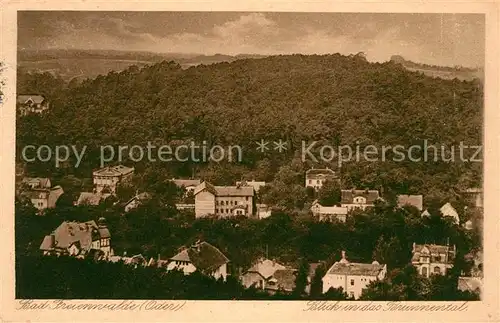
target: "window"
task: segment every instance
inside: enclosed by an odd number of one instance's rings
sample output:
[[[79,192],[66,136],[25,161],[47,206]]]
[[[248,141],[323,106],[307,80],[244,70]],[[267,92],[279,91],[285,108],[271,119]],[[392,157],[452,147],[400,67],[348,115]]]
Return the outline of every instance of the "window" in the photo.
[[[354,298],[354,292],[352,291],[350,291],[349,294],[351,298]]]
[[[321,181],[319,180],[317,180],[317,184],[321,184]]]
[[[248,201],[248,196],[245,197],[246,201]]]
[[[309,180],[309,184],[312,184],[312,180]]]
[[[421,270],[422,275],[427,277],[428,276],[428,272],[427,267],[422,267],[422,272]]]
[[[354,286],[354,279],[351,279],[350,281],[350,285],[353,286]]]
[[[437,274],[441,274],[441,270],[439,266],[435,266],[434,269],[434,273]]]

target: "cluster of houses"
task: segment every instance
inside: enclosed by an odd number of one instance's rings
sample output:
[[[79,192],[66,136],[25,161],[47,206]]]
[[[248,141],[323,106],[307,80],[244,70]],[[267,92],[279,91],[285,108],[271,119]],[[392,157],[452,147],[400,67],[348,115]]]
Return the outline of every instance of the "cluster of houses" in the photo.
[[[43,255],[63,255],[81,258],[88,258],[112,262],[122,262],[127,265],[136,266],[154,266],[163,268],[167,271],[177,270],[187,275],[197,271],[205,275],[225,280],[229,274],[228,265],[230,261],[228,257],[216,247],[205,241],[198,241],[188,247],[183,247],[174,255],[168,259],[152,258],[148,260],[140,254],[129,257],[125,254],[121,256],[115,255],[111,245],[111,235],[104,218],[100,218],[97,223],[95,221],[79,222],[64,222],[51,233],[45,236],[40,246]],[[322,278],[323,288],[323,294],[333,288],[337,289],[341,287],[348,296],[354,299],[359,298],[364,290],[372,281],[383,280],[387,273],[387,265],[374,261],[370,263],[358,263],[349,261],[343,250],[340,259],[333,264]],[[267,258],[260,258],[249,268],[240,272],[239,279],[246,288],[253,287],[266,291],[271,294],[279,291],[287,293],[294,291],[297,273],[297,269]],[[421,276],[428,277],[432,275],[445,275],[452,268],[456,253],[455,246],[429,244],[417,244],[413,243],[411,262]],[[461,286],[465,289],[474,289],[481,286],[481,277],[461,277]],[[310,264],[305,292],[309,292],[313,276],[319,263]]]
[[[237,216],[245,216],[261,219],[271,216],[270,207],[264,204],[260,204],[257,197],[260,189],[267,184],[262,181],[238,181],[232,186],[217,186],[199,179],[178,179],[172,178],[172,182],[185,190],[185,197],[190,197],[190,201],[175,204],[178,210],[192,210],[196,218],[211,216],[222,218]],[[310,211],[314,217],[321,221],[329,221],[334,220],[345,222],[350,212],[357,209],[364,210],[374,206],[376,201],[383,200],[378,190],[342,189],[340,203],[332,206],[324,206],[316,199],[310,207]],[[74,205],[98,205],[111,196],[116,194],[116,190],[119,183],[131,182],[134,172],[134,168],[120,165],[101,168],[93,172],[93,190],[89,192],[81,192]],[[51,187],[49,178],[23,178],[24,188],[21,195],[27,196],[36,208],[40,210],[53,207],[64,191],[60,186]],[[313,168],[305,172],[305,186],[319,191],[327,181],[337,181],[340,185],[340,179],[336,172],[328,168],[318,169]],[[421,212],[421,216],[430,216],[429,210],[423,208],[423,195],[397,195],[397,203],[399,207],[412,206]],[[131,199],[121,202],[126,213],[152,197],[147,192],[137,193]],[[449,203],[445,203],[439,210],[444,217],[451,217],[457,225],[460,221],[458,211]],[[482,189],[469,189],[465,193],[469,200],[473,201],[477,208],[482,208]],[[470,220],[463,225],[468,229],[473,228]]]

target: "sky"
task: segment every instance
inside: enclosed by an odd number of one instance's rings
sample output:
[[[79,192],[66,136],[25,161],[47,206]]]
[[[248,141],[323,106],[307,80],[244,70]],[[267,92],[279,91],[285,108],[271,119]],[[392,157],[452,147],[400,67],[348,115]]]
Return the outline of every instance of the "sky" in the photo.
[[[267,55],[301,53],[306,54],[317,54],[340,53],[345,55],[364,52],[368,60],[380,62],[389,60],[392,55],[401,55],[406,59],[421,63],[450,66],[482,67],[484,63],[485,39],[484,16],[479,14],[334,13],[218,12],[129,12],[63,11],[27,11],[18,13],[18,49],[88,49],[148,51],[161,53],[218,54],[260,54]]]

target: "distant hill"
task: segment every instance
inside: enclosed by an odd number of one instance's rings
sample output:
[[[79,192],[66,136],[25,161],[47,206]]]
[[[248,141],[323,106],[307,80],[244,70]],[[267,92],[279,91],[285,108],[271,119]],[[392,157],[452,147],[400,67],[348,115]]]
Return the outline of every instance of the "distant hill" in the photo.
[[[222,62],[232,62],[239,59],[252,58],[261,58],[266,56],[258,55],[245,54],[233,56],[218,54],[209,56],[196,54],[170,53],[156,53],[146,52],[103,50],[64,50],[57,49],[53,50],[43,50],[39,51],[29,50],[22,50],[18,51],[18,65],[21,70],[25,72],[48,72],[54,75],[58,75],[65,80],[68,81],[74,78],[79,79],[93,78],[99,75],[105,75],[111,71],[121,72],[133,64],[142,67],[165,61],[174,61],[180,64],[182,68],[186,68],[203,64],[207,65]]]
[[[421,72],[428,76],[433,77],[438,77],[444,79],[452,79],[456,78],[460,80],[466,80],[470,81],[476,78],[482,80],[484,79],[484,73],[483,69],[475,68],[476,69],[459,66],[449,67],[424,64],[420,63],[416,63],[412,61],[404,59],[401,55],[393,55],[390,60],[395,63],[401,64],[402,66],[411,71]]]

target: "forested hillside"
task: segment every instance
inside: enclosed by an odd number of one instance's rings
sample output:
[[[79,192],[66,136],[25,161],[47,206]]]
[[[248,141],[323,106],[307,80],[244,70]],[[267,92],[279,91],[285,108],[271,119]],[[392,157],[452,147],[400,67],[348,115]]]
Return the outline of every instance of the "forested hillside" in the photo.
[[[90,176],[90,170],[98,166],[98,151],[91,152],[100,145],[145,145],[149,140],[157,145],[188,140],[207,141],[208,145],[241,145],[244,149],[244,160],[241,164],[159,163],[140,163],[135,165],[137,169],[157,167],[174,176],[198,175],[222,183],[228,183],[241,178],[245,172],[269,181],[280,167],[290,165],[299,173],[312,165],[299,162],[301,142],[317,140],[333,145],[368,145],[387,146],[421,144],[424,140],[437,145],[480,145],[482,141],[482,85],[477,81],[446,80],[428,77],[419,72],[410,72],[394,62],[369,63],[360,55],[347,57],[336,55],[288,55],[196,66],[184,70],[176,63],[167,61],[140,69],[134,66],[120,73],[113,72],[79,84],[67,84],[48,75],[18,75],[19,92],[44,94],[52,102],[50,111],[47,115],[19,118],[17,126],[17,149],[29,144],[68,145],[88,145],[86,158],[79,169],[65,169],[63,173],[74,173],[79,176]],[[401,192],[440,193],[481,184],[481,163],[457,163],[404,161],[354,162],[343,164],[342,175],[345,186],[384,188]],[[289,141],[287,153],[278,154],[271,151],[266,154],[256,153],[255,142],[263,139]],[[50,163],[29,166],[32,172],[57,174]]]

